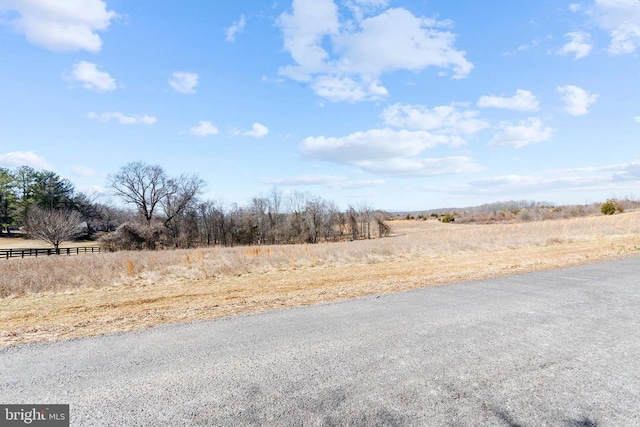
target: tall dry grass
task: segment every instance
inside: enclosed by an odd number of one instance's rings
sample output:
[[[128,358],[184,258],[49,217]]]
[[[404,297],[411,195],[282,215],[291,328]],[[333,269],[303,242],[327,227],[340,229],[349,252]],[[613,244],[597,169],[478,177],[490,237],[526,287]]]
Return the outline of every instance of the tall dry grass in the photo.
[[[146,283],[153,285],[184,280],[195,280],[299,269],[405,260],[421,256],[436,256],[457,253],[476,253],[530,247],[542,247],[580,241],[601,241],[604,246],[609,236],[639,236],[638,245],[640,250],[640,211],[618,215],[510,224],[445,224],[435,221],[394,221],[390,223],[393,235],[388,238],[362,241],[303,245],[245,247],[133,252],[127,251],[113,253],[91,254],[68,257],[62,256],[42,258],[0,260],[0,297],[48,291],[61,292],[70,289],[86,287],[103,287]]]

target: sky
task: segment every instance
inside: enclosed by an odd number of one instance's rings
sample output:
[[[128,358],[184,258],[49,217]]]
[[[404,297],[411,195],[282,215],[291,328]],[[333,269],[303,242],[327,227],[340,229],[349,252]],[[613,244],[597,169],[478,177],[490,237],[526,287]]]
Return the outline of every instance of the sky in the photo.
[[[640,0],[531,1],[391,0],[162,1],[152,0],[0,0],[0,166],[13,168],[25,165],[53,171],[72,181],[78,191],[108,195],[108,176],[132,160],[161,165],[169,175],[197,174],[208,183],[203,198],[242,205],[276,187],[284,193],[307,192],[336,202],[340,207],[365,202],[376,208],[394,211],[462,207],[507,200],[532,200],[563,204],[584,204],[625,197],[640,198]]]

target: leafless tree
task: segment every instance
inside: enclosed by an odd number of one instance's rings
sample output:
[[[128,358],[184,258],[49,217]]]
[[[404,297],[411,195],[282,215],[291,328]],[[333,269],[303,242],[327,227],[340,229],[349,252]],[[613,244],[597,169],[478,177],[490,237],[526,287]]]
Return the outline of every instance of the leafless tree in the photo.
[[[269,213],[268,211],[271,227],[271,233],[270,242],[273,244],[277,244],[281,242],[282,226],[282,194],[278,188],[274,186],[269,193]]]
[[[353,206],[349,206],[348,210],[346,214],[347,216],[347,220],[348,228],[350,232],[352,240],[357,240],[359,235],[358,224],[358,215]]]
[[[62,242],[72,240],[83,233],[82,220],[81,215],[75,211],[46,209],[38,207],[33,207],[29,210],[25,225],[25,230],[30,237],[50,243],[55,247],[56,253],[59,253],[59,246]]]
[[[268,212],[269,200],[263,197],[252,197],[251,204],[249,207],[250,217],[250,222],[253,227],[255,227],[255,233],[258,240],[252,243],[262,244],[266,243],[267,236],[270,230],[270,222],[268,218]]]
[[[125,202],[135,206],[141,220],[123,224],[113,239],[113,247],[118,248],[118,235],[122,238],[122,248],[153,249],[157,247],[191,247],[195,245],[221,245],[225,246],[263,244],[310,243],[350,239],[370,238],[376,223],[370,206],[362,203],[356,208],[350,207],[347,213],[341,212],[335,203],[294,190],[285,197],[275,186],[267,195],[254,196],[246,206],[233,205],[228,209],[219,203],[199,200],[199,196],[206,185],[197,175],[182,175],[176,178],[168,177],[161,167],[135,162],[122,167],[117,174],[110,177],[110,185]],[[378,234],[386,234],[378,222]]]
[[[158,165],[151,165],[140,162],[131,162],[120,169],[116,174],[109,177],[109,183],[115,194],[121,198],[125,203],[134,205],[138,212],[148,225],[150,225],[156,211],[157,206],[167,195],[170,188],[167,184],[167,177],[163,168]]]
[[[342,233],[341,226],[340,210],[334,201],[326,201],[325,204],[326,207],[325,216],[323,223],[323,237],[325,241],[335,240],[339,240]]]
[[[358,214],[360,222],[360,233],[362,238],[371,239],[371,232],[370,227],[371,223],[372,209],[370,205],[366,202],[362,202],[358,204]]]
[[[374,215],[374,219],[377,225],[378,229],[378,238],[387,237],[390,235],[391,229],[389,225],[385,223],[385,218],[390,216],[384,212],[380,211],[376,211]]]
[[[287,229],[287,241],[291,243],[300,241],[301,236],[303,236],[305,231],[304,217],[304,213],[307,201],[309,197],[308,194],[297,191],[295,191],[289,194],[287,202],[289,211]]]
[[[185,227],[183,214],[187,211],[188,208],[194,207],[197,200],[197,196],[202,192],[205,187],[205,182],[196,175],[182,175],[177,178],[167,179],[164,186],[164,195],[159,201],[164,214],[164,224],[170,231],[173,237],[177,238],[181,227]]]
[[[326,213],[326,206],[324,201],[321,198],[317,197],[308,199],[305,208],[304,214],[305,218],[305,222],[304,222],[307,233],[306,242],[309,243],[318,243],[320,234],[322,231],[322,226],[324,221],[324,217]]]

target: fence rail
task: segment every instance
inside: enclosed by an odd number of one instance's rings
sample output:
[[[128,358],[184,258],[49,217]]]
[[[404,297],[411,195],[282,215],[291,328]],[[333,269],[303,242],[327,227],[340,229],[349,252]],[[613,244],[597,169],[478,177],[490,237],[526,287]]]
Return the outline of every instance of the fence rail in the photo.
[[[104,250],[100,247],[76,247],[72,248],[61,248],[57,251],[53,248],[25,249],[12,249],[0,250],[0,259],[19,258],[58,255],[65,255],[69,256],[90,253],[99,253]]]

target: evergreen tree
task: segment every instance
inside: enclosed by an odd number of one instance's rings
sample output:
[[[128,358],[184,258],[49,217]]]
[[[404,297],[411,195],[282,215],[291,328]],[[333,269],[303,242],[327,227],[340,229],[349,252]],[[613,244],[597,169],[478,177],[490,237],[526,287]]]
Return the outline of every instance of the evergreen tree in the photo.
[[[10,170],[4,168],[0,168],[0,233],[3,227],[6,229],[7,233],[10,233],[10,227],[17,225],[17,220],[16,216],[17,210],[17,202],[15,185],[16,185],[14,177]]]

